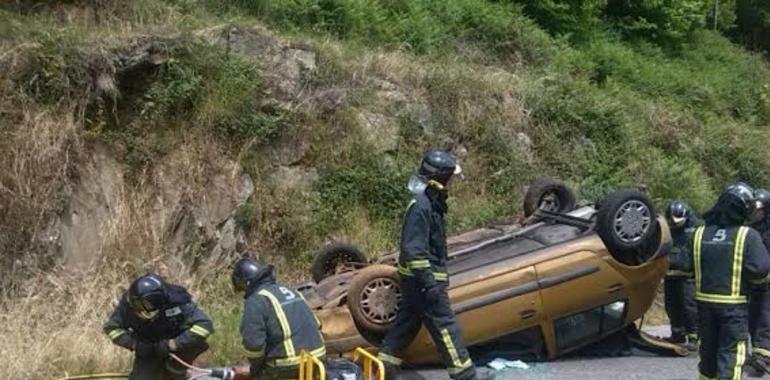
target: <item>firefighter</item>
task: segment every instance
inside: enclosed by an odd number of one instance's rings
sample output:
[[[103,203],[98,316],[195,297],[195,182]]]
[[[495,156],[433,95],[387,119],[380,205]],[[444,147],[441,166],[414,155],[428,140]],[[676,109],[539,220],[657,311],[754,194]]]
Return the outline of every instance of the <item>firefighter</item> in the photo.
[[[245,292],[244,311],[240,330],[243,345],[250,363],[248,379],[296,379],[301,350],[321,359],[325,356],[325,346],[320,330],[320,323],[304,300],[301,294],[294,290],[283,286],[277,282],[273,274],[273,266],[245,256],[235,264],[231,279],[236,291]]]
[[[130,374],[129,380],[185,379],[186,368],[168,355],[172,353],[188,363],[194,362],[195,358],[208,349],[207,339],[214,331],[212,322],[203,311],[199,309],[186,289],[180,286],[167,283],[159,275],[150,273],[137,278],[121,298],[119,303],[104,327],[104,331],[115,344],[135,352],[133,368]]]
[[[719,197],[715,205],[705,216],[705,226],[696,227],[692,241],[692,269],[694,270],[699,321],[700,354],[699,371],[701,379],[740,379],[747,353],[748,321],[747,293],[749,281],[765,278],[770,270],[770,259],[758,232],[751,228],[743,226],[747,219],[753,200],[753,190],[745,184],[741,183],[728,187]]]
[[[678,344],[683,344],[691,351],[697,350],[697,306],[695,300],[695,286],[692,273],[676,269],[673,264],[667,273],[664,281],[665,293],[665,309],[670,321],[671,329],[671,336],[666,340]],[[702,223],[699,219],[683,201],[673,201],[666,210],[666,218],[670,228],[673,244],[670,254],[672,263],[680,259],[689,257],[689,244],[694,229]]]
[[[417,175],[411,178],[408,186],[414,197],[407,208],[401,231],[400,253],[398,264],[402,295],[397,315],[384,340],[378,356],[386,365],[386,377],[394,379],[402,362],[398,355],[412,342],[422,324],[426,326],[452,379],[476,379],[476,370],[463,341],[460,327],[451,307],[447,291],[448,286],[445,212],[447,207],[448,188],[453,177],[461,174],[461,168],[448,153],[433,151],[424,156]]]
[[[767,280],[763,279],[752,284],[749,300],[749,330],[752,344],[751,365],[747,370],[748,374],[753,377],[760,377],[765,373],[770,373],[770,294]],[[764,189],[757,189],[754,194],[754,211],[752,217],[752,227],[759,232],[766,248],[770,246],[770,213],[767,212],[767,208],[770,204],[770,192]]]

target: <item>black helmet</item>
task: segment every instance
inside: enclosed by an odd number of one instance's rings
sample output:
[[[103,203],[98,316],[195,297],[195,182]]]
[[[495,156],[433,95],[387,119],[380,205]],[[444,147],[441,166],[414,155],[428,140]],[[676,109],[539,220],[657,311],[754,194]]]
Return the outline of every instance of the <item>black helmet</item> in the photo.
[[[233,286],[236,291],[245,291],[251,281],[260,280],[267,273],[272,272],[272,267],[258,260],[248,257],[243,257],[235,263],[231,277]]]
[[[425,154],[421,163],[418,174],[429,180],[435,180],[443,185],[447,184],[449,180],[453,175],[461,173],[461,169],[454,158],[448,152],[435,151],[431,151]]]
[[[742,182],[735,182],[737,183],[730,184],[723,193],[723,196],[725,193],[736,197],[745,206],[746,212],[753,207],[754,195],[754,189],[746,183]]]
[[[666,220],[670,223],[672,227],[682,227],[686,222],[690,214],[689,207],[683,201],[677,200],[670,204],[666,211]]]
[[[753,198],[754,190],[749,186],[741,181],[728,186],[721,194],[713,208],[705,215],[706,223],[724,226],[739,225],[745,223],[753,206]]]
[[[153,273],[148,273],[138,278],[130,285],[128,293],[128,300],[131,308],[135,314],[144,319],[153,319],[160,309],[162,309],[168,302],[168,298],[165,284],[161,277]]]
[[[763,189],[757,189],[754,193],[754,207],[757,209],[763,209],[770,206],[770,191]]]

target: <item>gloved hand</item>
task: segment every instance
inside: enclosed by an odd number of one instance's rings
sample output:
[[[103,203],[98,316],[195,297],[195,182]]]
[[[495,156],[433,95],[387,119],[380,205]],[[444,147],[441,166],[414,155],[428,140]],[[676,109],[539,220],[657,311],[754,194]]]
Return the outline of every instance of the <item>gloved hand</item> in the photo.
[[[233,367],[234,375],[233,380],[248,380],[250,373],[250,369],[247,367],[235,367],[234,369]]]
[[[168,356],[169,356],[170,351],[169,346],[169,341],[167,340],[163,340],[154,344],[154,353],[158,356],[164,358]]]
[[[137,341],[134,347],[134,350],[137,356],[142,357],[148,357],[153,355],[155,351],[154,344],[141,341]]]

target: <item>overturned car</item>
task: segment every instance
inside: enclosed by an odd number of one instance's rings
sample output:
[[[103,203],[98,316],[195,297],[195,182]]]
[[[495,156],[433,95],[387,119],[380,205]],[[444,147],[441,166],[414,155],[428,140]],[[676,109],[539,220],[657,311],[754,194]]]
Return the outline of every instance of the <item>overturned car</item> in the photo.
[[[667,249],[670,244],[670,237],[665,219],[657,216],[649,198],[637,190],[612,191],[601,203],[575,207],[575,196],[562,182],[545,180],[533,183],[525,197],[525,220],[522,224],[490,226],[452,237],[448,241],[449,296],[463,331],[463,336],[470,349],[487,347],[494,342],[510,342],[521,346],[533,356],[550,359],[563,355],[625,329],[641,317],[653,303],[658,286],[668,267]],[[334,243],[323,248],[316,257],[312,271],[314,281],[298,287],[321,321],[328,351],[342,353],[359,346],[378,345],[396,315],[400,291],[396,266],[397,253],[391,253],[370,261],[354,245]],[[424,327],[404,354],[404,359],[413,363],[438,362],[437,351]]]

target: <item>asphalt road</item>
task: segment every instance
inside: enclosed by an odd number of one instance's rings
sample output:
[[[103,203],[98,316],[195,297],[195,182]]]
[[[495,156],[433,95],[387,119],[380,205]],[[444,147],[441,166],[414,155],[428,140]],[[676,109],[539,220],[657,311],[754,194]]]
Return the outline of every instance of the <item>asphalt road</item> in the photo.
[[[697,378],[697,353],[692,353],[689,357],[679,358],[660,357],[643,354],[633,356],[604,358],[582,358],[578,357],[541,363],[528,363],[530,369],[509,369],[505,371],[496,372],[496,379],[539,380],[543,379],[554,380],[580,379],[591,380],[618,380],[622,379],[641,380],[689,380]],[[449,379],[445,371],[440,369],[429,369],[403,373],[402,380],[445,380]],[[658,336],[667,336],[669,331],[667,326],[645,328],[645,331]]]

